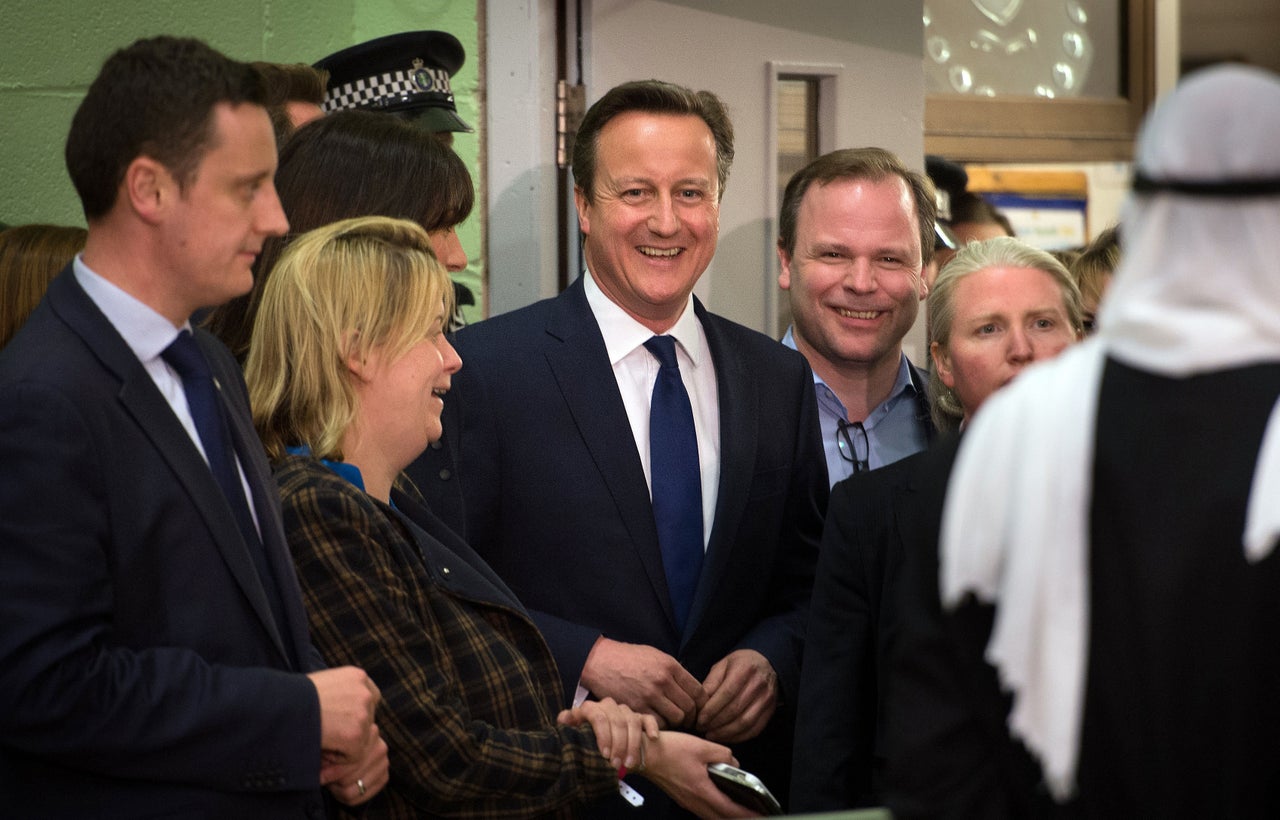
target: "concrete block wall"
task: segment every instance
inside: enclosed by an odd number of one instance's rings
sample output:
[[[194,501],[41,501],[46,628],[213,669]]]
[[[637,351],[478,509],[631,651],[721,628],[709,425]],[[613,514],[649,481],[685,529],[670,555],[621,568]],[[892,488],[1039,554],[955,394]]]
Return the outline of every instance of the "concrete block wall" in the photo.
[[[482,125],[477,0],[223,0],[213,3],[202,0],[104,0],[90,5],[79,0],[42,0],[31,3],[7,2],[0,32],[0,221],[12,224],[35,222],[84,225],[84,219],[63,162],[63,148],[69,124],[83,93],[108,55],[138,38],[163,34],[197,37],[236,59],[310,63],[341,48],[379,36],[414,29],[447,29],[462,41],[468,58],[453,83],[461,117],[479,129]],[[480,213],[474,213],[459,232],[471,262],[467,271],[456,276],[479,294],[483,243]],[[479,211],[481,133],[458,135],[454,147],[475,176]]]

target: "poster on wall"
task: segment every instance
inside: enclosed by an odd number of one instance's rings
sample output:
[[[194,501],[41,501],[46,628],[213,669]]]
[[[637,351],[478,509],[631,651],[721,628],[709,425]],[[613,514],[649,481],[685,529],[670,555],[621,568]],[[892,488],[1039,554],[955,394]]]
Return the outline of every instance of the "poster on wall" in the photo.
[[[982,196],[1007,216],[1018,237],[1036,247],[1050,251],[1081,247],[1087,243],[1086,200],[1072,197],[1033,197],[1007,192],[984,192]]]

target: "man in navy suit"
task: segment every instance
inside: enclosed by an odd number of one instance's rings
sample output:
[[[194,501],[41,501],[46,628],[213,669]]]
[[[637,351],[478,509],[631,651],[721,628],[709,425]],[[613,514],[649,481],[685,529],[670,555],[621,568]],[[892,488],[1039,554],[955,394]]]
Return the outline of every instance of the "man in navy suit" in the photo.
[[[459,331],[456,344],[465,363],[446,402],[445,447],[429,451],[412,473],[439,511],[463,509],[466,537],[529,606],[556,656],[568,695],[607,696],[733,747],[740,760],[783,795],[791,709],[794,704],[804,627],[827,490],[811,373],[802,356],[765,336],[707,312],[691,292],[716,250],[720,201],[733,153],[731,122],[717,97],[655,80],[614,87],[587,112],[574,147],[575,192],[587,271],[561,295]],[[651,468],[650,402],[661,365],[644,345],[654,336],[670,336],[694,420],[701,503],[693,517],[702,560],[685,615],[664,562],[650,491],[668,476]]]
[[[317,817],[324,813],[321,785],[342,804],[371,800],[387,780],[386,748],[373,721],[378,689],[358,668],[324,670],[310,644],[297,583],[285,546],[278,497],[251,421],[243,382],[225,347],[188,325],[190,314],[249,290],[252,264],[264,238],[288,229],[272,184],[276,149],[259,82],[248,66],[227,59],[199,41],[163,37],[137,42],[108,59],[75,115],[66,146],[67,164],[90,226],[85,251],[51,285],[45,299],[0,357],[0,756],[0,804],[21,817]],[[181,344],[204,364],[205,393],[194,392],[168,355]]]

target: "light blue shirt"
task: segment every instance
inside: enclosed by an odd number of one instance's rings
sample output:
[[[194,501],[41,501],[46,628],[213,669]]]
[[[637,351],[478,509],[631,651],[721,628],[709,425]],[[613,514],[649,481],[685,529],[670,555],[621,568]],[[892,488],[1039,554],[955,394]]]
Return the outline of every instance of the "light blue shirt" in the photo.
[[[74,258],[73,268],[76,281],[102,313],[138,359],[186,431],[192,442],[207,463],[208,458],[188,405],[181,378],[162,358],[163,351],[185,330],[190,330],[189,322],[179,329],[153,309],[92,270],[84,262],[80,254]],[[260,531],[253,496],[237,454],[236,463],[245,497],[254,524]]]
[[[908,359],[902,353],[897,378],[887,398],[873,409],[863,422],[868,446],[867,460],[871,470],[887,465],[925,449],[928,443],[928,419],[920,420],[920,391],[924,386],[914,384]],[[854,473],[854,464],[841,454],[838,444],[838,421],[850,422],[845,405],[815,371],[814,382],[819,413],[823,447],[831,486]],[[796,350],[793,328],[789,327],[781,343]],[[851,438],[860,438],[851,430]],[[859,440],[854,446],[862,446]]]

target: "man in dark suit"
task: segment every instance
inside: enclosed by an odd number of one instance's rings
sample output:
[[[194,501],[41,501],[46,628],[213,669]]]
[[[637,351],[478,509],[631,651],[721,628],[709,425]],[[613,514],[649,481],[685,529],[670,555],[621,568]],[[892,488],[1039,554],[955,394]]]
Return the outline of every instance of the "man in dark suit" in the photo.
[[[929,539],[929,522],[937,520],[940,501],[930,501],[920,490],[931,482],[925,452],[876,470],[857,474],[832,488],[812,602],[797,720],[793,810],[818,811],[877,804],[883,800],[883,777],[893,734],[886,727],[889,660],[898,638],[900,615],[897,605],[905,553]],[[934,367],[930,387],[933,418],[939,429],[951,431],[981,408],[992,393],[1038,361],[1054,357],[1078,339],[1082,322],[1079,293],[1068,271],[1049,254],[1007,237],[966,245],[939,276],[927,304],[928,317],[937,337],[931,342]]]
[[[138,42],[109,58],[74,117],[65,154],[90,227],[85,252],[52,283],[44,301],[0,357],[0,619],[0,794],[7,811],[21,817],[146,816],[237,817],[320,816],[323,784],[338,801],[354,805],[370,800],[387,781],[386,749],[372,720],[378,690],[360,669],[323,670],[310,644],[299,589],[286,552],[278,498],[251,421],[243,382],[227,351],[205,333],[188,331],[190,314],[248,290],[251,264],[265,237],[288,229],[273,187],[274,140],[258,80],[248,66],[229,60],[198,41],[162,37]]]
[[[798,705],[791,802],[792,811],[822,811],[878,804],[885,735],[881,725],[881,699],[888,671],[885,662],[896,631],[895,589],[902,565],[902,543],[911,541],[929,511],[920,509],[917,493],[918,472],[925,454],[919,453],[872,472],[860,473],[833,486],[818,567]]]
[[[781,341],[804,354],[812,369],[820,415],[822,443],[831,485],[861,471],[879,468],[924,449],[932,437],[926,374],[906,359],[901,342],[913,325],[928,289],[921,272],[933,256],[937,208],[930,179],[905,167],[893,153],[876,147],[837,150],[817,158],[796,173],[788,183],[780,210],[777,252],[780,263],[779,285],[788,292],[793,322]]]
[[[461,490],[467,538],[528,605],[555,654],[569,699],[579,690],[619,701],[732,746],[741,761],[784,793],[785,764],[790,739],[780,707],[794,705],[805,617],[827,491],[810,370],[802,357],[760,334],[706,312],[691,291],[716,250],[720,198],[732,158],[732,128],[715,95],[651,80],[618,86],[591,107],[578,134],[573,161],[587,272],[560,296],[462,330],[455,343],[465,363],[447,400],[446,449],[432,450],[411,471],[438,510],[454,509]],[[654,422],[661,366],[646,346],[655,335],[672,339],[696,437],[683,451],[696,459],[692,532],[699,569],[689,577],[666,561],[666,525],[650,496],[662,498],[676,468],[654,468],[661,431]],[[456,453],[456,480],[448,457]]]

